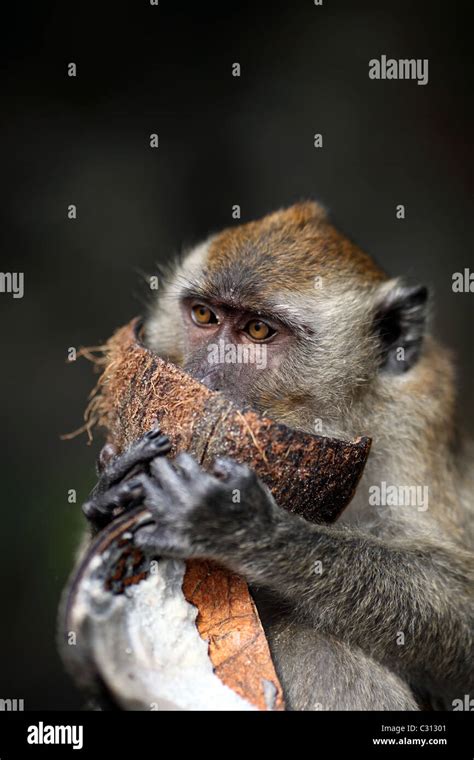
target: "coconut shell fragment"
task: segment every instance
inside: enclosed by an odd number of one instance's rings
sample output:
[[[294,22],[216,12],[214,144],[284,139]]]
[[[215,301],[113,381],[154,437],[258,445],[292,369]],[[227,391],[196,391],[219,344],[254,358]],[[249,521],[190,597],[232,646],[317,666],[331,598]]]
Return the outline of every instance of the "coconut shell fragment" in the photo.
[[[60,610],[59,635],[60,650],[67,668],[79,686],[89,694],[103,701],[104,693],[114,706],[128,710],[210,709],[219,710],[280,710],[284,708],[282,690],[275,672],[264,631],[245,582],[236,575],[209,562],[147,558],[134,544],[133,538],[136,531],[150,523],[150,514],[140,507],[117,518],[100,532],[84,554],[64,591]]]

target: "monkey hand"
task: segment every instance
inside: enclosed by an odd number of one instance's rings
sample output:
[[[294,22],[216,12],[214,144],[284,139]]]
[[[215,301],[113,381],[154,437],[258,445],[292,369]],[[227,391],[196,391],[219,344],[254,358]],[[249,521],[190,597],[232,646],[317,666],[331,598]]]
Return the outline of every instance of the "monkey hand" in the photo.
[[[217,459],[212,474],[205,472],[190,455],[182,453],[172,463],[163,458],[156,458],[150,462],[150,474],[142,473],[119,486],[118,498],[128,499],[141,493],[143,504],[151,513],[154,519],[154,525],[142,527],[135,535],[135,539],[140,547],[153,554],[181,557],[203,557],[212,558],[233,566],[247,553],[252,554],[264,540],[269,540],[283,510],[279,509],[267,488],[248,467],[227,459]]]
[[[111,444],[106,444],[101,451],[98,466],[101,474],[99,480],[82,508],[84,513],[94,528],[98,529],[104,526],[117,514],[125,509],[139,505],[143,499],[142,492],[129,490],[127,498],[120,485],[138,473],[146,471],[150,462],[157,457],[164,456],[169,452],[171,445],[167,437],[161,434],[159,427],[155,427],[131,445],[123,454],[119,455]]]

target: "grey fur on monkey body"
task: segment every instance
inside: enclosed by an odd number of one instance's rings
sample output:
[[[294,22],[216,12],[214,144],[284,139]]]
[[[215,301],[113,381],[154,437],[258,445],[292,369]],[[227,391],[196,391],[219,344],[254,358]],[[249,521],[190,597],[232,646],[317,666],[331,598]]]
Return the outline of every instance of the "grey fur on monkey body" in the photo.
[[[225,395],[295,429],[310,431],[318,417],[325,435],[348,439],[363,433],[373,438],[373,450],[353,501],[334,526],[313,525],[274,507],[264,490],[257,501],[260,516],[248,520],[245,492],[238,527],[232,514],[220,515],[214,524],[206,516],[206,505],[199,504],[201,523],[196,525],[195,501],[182,495],[183,524],[168,528],[177,553],[203,548],[252,583],[288,706],[293,709],[417,709],[420,700],[448,708],[474,688],[474,624],[472,530],[473,493],[472,447],[461,440],[453,422],[455,395],[451,358],[429,333],[427,290],[408,288],[401,280],[391,280],[369,257],[334,228],[319,205],[306,203],[272,214],[262,220],[224,231],[191,251],[172,272],[146,324],[146,344]],[[249,367],[221,366],[209,371],[206,359],[210,342],[249,340],[249,322],[269,322],[268,367],[259,374]],[[429,487],[429,508],[422,513],[404,504],[381,509],[369,505],[369,486],[384,483]],[[160,488],[178,493],[184,490],[166,476]],[[201,305],[201,316],[210,318],[199,326],[193,317],[195,305]],[[322,278],[323,288],[315,289],[314,278]],[[158,494],[146,485],[150,502]],[[315,574],[316,562],[324,571]]]

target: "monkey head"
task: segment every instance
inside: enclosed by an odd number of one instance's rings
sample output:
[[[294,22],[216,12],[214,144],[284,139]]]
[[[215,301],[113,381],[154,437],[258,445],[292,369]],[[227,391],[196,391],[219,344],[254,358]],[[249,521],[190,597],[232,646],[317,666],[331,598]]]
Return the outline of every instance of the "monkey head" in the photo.
[[[428,290],[424,287],[408,287],[397,279],[391,280],[368,255],[333,227],[322,207],[310,201],[271,214],[260,220],[227,229],[190,251],[173,271],[158,303],[154,305],[145,329],[148,346],[179,365],[214,390],[219,390],[241,406],[248,406],[294,428],[337,435],[356,435],[369,430],[373,422],[414,378],[419,383],[417,369],[426,346],[424,339]]]

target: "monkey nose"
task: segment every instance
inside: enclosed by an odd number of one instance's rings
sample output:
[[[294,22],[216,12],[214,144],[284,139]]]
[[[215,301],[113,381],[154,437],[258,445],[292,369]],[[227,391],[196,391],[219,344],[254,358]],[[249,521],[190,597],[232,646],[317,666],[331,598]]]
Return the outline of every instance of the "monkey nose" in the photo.
[[[198,380],[210,390],[215,391],[221,391],[223,388],[223,384],[222,377],[214,368],[205,372],[200,372],[190,373],[194,378]]]

